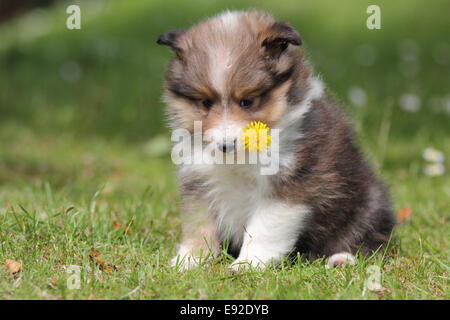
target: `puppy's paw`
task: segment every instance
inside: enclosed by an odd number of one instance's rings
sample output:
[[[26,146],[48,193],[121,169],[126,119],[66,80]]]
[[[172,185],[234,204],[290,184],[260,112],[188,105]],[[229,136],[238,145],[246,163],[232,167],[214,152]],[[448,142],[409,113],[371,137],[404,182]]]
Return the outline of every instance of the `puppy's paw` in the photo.
[[[241,259],[237,258],[230,266],[230,267],[233,271],[237,272],[250,270],[263,271],[266,267],[266,265],[260,261],[256,259]]]
[[[193,269],[199,266],[199,258],[195,257],[191,255],[178,255],[171,259],[171,266],[181,271],[192,269]]]
[[[354,256],[350,253],[346,252],[342,252],[333,255],[328,259],[326,267],[329,268],[337,267],[341,266],[345,264],[352,265],[356,265],[356,261]]]
[[[204,252],[203,249],[193,249],[184,246],[180,246],[177,255],[171,259],[171,266],[181,271],[192,269],[205,265],[205,263],[210,261],[216,256],[214,252]]]

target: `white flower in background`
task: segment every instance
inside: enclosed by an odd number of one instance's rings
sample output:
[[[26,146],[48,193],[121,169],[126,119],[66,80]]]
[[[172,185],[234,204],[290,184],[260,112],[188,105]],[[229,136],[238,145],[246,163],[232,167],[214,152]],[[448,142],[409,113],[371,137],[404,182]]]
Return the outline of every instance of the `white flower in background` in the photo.
[[[375,47],[369,44],[364,44],[362,45],[361,45],[355,49],[355,57],[358,64],[365,66],[369,66],[373,65],[376,59],[376,52]]]
[[[423,158],[428,161],[433,163],[425,165],[424,172],[425,174],[430,177],[443,175],[445,171],[445,168],[443,164],[444,158],[444,154],[440,151],[430,147],[426,148],[423,152]]]
[[[408,93],[409,94],[404,94],[400,97],[399,104],[402,109],[406,111],[415,112],[416,112],[420,109],[421,105],[421,101],[419,97],[417,95]]]
[[[349,88],[347,95],[350,102],[354,105],[358,107],[360,107],[364,106],[367,102],[367,96],[365,92],[362,88],[354,86],[353,86]]]
[[[434,163],[432,164],[427,164],[424,169],[424,173],[428,176],[432,177],[435,176],[440,176],[444,174],[445,172],[445,168],[443,164],[441,163]]]
[[[426,148],[423,152],[423,158],[428,161],[436,163],[442,163],[444,159],[444,154],[440,151],[436,149],[429,147],[430,148]]]

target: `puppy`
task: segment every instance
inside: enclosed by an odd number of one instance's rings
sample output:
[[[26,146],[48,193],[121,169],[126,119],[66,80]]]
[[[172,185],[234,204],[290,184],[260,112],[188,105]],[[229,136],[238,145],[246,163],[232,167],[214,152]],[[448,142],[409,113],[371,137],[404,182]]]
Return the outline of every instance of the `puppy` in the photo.
[[[335,266],[344,263],[354,263],[354,255],[357,251],[366,256],[387,242],[395,223],[385,189],[368,166],[355,144],[352,132],[337,106],[327,99],[322,81],[315,76],[301,49],[302,40],[296,30],[287,23],[274,20],[268,13],[256,11],[240,12],[226,12],[197,24],[187,30],[177,30],[160,35],[157,43],[171,48],[175,54],[168,67],[165,82],[164,100],[168,106],[172,130],[185,129],[194,137],[195,123],[201,123],[200,133],[215,132],[205,136],[204,142],[213,143],[222,154],[235,154],[243,147],[238,144],[242,128],[255,121],[260,121],[279,133],[277,147],[279,170],[274,174],[261,175],[260,164],[181,163],[178,172],[182,205],[182,240],[176,257],[172,260],[172,264],[185,268],[195,267],[200,260],[217,256],[224,244],[236,259],[231,267],[237,269],[251,265],[260,269],[298,251],[307,258],[330,257],[329,264]],[[274,152],[270,146],[268,152]]]

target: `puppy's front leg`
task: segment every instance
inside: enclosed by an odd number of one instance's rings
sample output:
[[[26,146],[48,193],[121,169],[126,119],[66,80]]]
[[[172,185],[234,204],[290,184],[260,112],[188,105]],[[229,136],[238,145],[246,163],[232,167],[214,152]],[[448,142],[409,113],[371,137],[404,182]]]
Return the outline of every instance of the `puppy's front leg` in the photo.
[[[202,260],[217,256],[220,250],[215,221],[211,215],[209,215],[205,208],[192,202],[182,208],[182,239],[176,256],[171,261],[172,266],[177,266],[184,270],[197,267],[201,259]]]
[[[295,244],[301,230],[304,217],[310,211],[307,207],[302,205],[292,206],[281,203],[266,204],[260,207],[259,210],[252,215],[244,231],[244,238],[240,253],[237,259],[231,266],[234,270],[251,266],[262,270],[268,263],[277,263],[294,249]]]

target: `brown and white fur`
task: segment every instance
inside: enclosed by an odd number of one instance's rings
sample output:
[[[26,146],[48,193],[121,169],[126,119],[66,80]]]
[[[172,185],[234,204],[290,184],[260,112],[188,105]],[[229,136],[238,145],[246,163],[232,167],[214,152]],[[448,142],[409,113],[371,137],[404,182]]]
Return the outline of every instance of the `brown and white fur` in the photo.
[[[296,250],[309,258],[328,257],[331,265],[354,262],[353,255],[358,251],[365,255],[375,251],[389,239],[394,223],[385,189],[369,168],[355,145],[351,130],[337,106],[327,99],[322,81],[312,73],[311,67],[302,54],[300,36],[288,23],[276,21],[268,14],[260,11],[232,12],[228,11],[197,24],[187,30],[177,30],[161,35],[157,42],[172,48],[176,55],[170,62],[166,76],[165,100],[168,105],[172,128],[186,128],[192,133],[195,121],[202,121],[202,130],[217,129],[218,134],[209,138],[217,143],[219,148],[232,153],[241,128],[250,122],[259,120],[279,130],[279,172],[274,175],[261,175],[257,165],[185,164],[179,166],[179,177],[182,202],[182,238],[178,253],[171,263],[187,268],[196,266],[201,255],[217,256],[224,241],[229,241],[229,249],[237,258],[232,267],[250,264],[259,268],[278,261]]]

